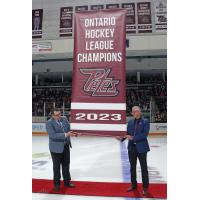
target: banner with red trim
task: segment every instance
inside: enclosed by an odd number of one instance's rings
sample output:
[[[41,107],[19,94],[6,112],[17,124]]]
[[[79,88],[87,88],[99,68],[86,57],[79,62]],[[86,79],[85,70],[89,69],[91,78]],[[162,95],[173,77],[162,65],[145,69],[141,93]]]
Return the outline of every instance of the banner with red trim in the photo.
[[[125,66],[125,43],[126,29],[125,25],[126,13],[125,9],[108,9],[106,10],[101,10],[78,12],[75,13],[74,34],[74,54],[73,71],[72,90],[71,113],[71,129],[80,132],[99,135],[122,135],[126,133],[126,118],[125,77],[126,73]]]

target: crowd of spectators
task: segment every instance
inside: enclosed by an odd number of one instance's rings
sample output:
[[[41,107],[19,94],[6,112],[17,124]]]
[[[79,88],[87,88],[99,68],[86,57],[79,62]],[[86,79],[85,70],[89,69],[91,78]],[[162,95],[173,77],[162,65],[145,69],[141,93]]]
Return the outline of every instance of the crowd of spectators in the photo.
[[[63,88],[57,87],[51,87],[49,88],[33,88],[32,95],[33,98],[32,103],[32,115],[35,116],[44,116],[44,112],[46,116],[47,115],[48,115],[52,107],[54,106],[58,108],[62,108],[64,105],[64,108],[68,108],[70,107],[71,97],[71,90],[66,90],[66,88],[64,86]],[[45,108],[45,113],[44,110],[44,106]]]
[[[155,113],[155,122],[166,122],[167,118],[167,86],[165,81],[156,81],[156,83],[154,79],[146,80],[145,81],[152,84],[145,86],[146,85],[140,86],[138,83],[136,88],[127,87],[126,92],[127,115],[127,116],[131,115],[131,109],[133,105],[137,105],[141,107],[143,113],[150,113],[151,106],[150,105],[151,97],[154,97],[155,102],[157,107]],[[32,115],[35,116],[48,116],[50,111],[53,106],[60,108],[64,108],[70,110],[71,94],[71,89],[67,89],[66,87],[33,87],[32,94],[33,99],[32,102]],[[134,77],[128,81],[136,81]],[[45,111],[43,110],[45,106]]]

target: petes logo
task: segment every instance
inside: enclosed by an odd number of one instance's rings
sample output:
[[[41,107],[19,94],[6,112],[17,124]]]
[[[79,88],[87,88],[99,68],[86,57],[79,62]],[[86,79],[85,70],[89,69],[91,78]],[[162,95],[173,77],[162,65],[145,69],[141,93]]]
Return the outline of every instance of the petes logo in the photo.
[[[80,69],[80,72],[84,75],[88,77],[85,84],[83,88],[84,92],[91,93],[91,96],[117,96],[119,92],[116,88],[120,81],[115,79],[115,81],[112,77],[108,77],[111,71],[111,69]]]

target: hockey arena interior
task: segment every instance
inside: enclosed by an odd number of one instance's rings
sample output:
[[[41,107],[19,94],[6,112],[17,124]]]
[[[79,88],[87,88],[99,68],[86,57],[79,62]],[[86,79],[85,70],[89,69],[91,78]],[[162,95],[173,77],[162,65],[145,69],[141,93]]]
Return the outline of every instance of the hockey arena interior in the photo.
[[[59,33],[60,8],[65,7],[72,7],[72,13],[74,13],[77,7],[85,6],[90,10],[92,5],[103,5],[105,10],[107,4],[116,4],[121,9],[123,4],[127,4],[135,3],[135,9],[138,2],[150,2],[151,7],[152,31],[141,33],[137,30],[138,24],[136,14],[136,33],[126,33],[126,115],[127,121],[132,118],[131,112],[132,106],[140,106],[143,116],[149,120],[150,124],[150,132],[148,138],[151,151],[148,154],[148,158],[149,182],[153,184],[167,184],[167,172],[166,168],[167,158],[166,152],[167,146],[167,35],[166,28],[159,32],[156,27],[155,8],[158,2],[165,6],[165,0],[103,0],[99,1],[89,0],[78,1],[68,0],[59,0],[55,1],[43,0],[33,0],[33,9],[43,9],[42,37],[33,37],[32,42],[32,145],[32,178],[52,180],[53,176],[52,163],[48,143],[48,136],[44,125],[51,116],[50,112],[52,108],[59,108],[64,116],[70,121],[72,82],[74,40],[72,27],[72,35],[62,36]],[[72,138],[72,143],[70,167],[72,181],[83,181],[117,183],[130,183],[129,164],[127,152],[127,141],[122,143],[111,137],[83,136]],[[136,198],[126,197],[91,196],[76,194],[67,194],[63,195],[53,194],[49,194],[45,193],[32,193],[33,200],[45,200],[70,199],[74,200],[85,199],[105,200],[112,199],[143,199],[143,197]],[[138,183],[142,183],[141,171],[139,163],[137,165]],[[158,199],[167,199],[165,197],[155,198]],[[154,198],[153,193],[150,199]]]

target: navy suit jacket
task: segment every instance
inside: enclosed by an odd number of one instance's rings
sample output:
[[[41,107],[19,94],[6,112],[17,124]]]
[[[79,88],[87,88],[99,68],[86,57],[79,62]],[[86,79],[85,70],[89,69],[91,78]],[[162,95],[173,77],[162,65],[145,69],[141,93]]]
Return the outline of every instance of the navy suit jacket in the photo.
[[[64,149],[64,146],[68,138],[68,141],[71,148],[71,143],[69,135],[66,139],[65,134],[66,132],[70,131],[70,125],[66,117],[61,117],[60,122],[61,120],[62,125],[62,129],[61,126],[52,118],[51,118],[47,121],[46,125],[46,129],[49,136],[49,148],[51,152],[58,153],[62,153]]]
[[[136,150],[137,148],[138,153],[144,153],[150,151],[149,145],[148,142],[147,137],[149,133],[150,125],[148,120],[143,118],[142,118],[137,122],[138,124],[136,129],[135,125],[136,127],[136,121],[135,119],[131,119],[128,123],[127,128],[127,134],[132,135],[134,137],[133,140],[129,140],[128,145],[128,150],[132,150],[130,149],[134,146],[132,145],[136,145]],[[135,129],[135,134],[134,132]]]

